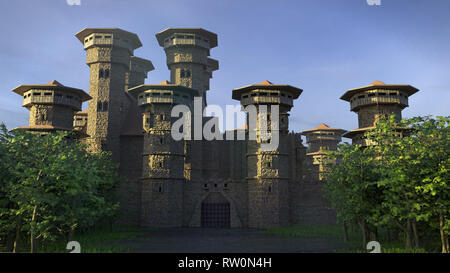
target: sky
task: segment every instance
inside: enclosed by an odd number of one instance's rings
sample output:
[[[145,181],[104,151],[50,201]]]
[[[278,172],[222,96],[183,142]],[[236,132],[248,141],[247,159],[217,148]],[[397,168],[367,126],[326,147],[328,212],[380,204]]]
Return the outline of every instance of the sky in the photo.
[[[216,104],[220,106],[240,104],[231,98],[232,89],[268,80],[275,84],[288,84],[304,90],[290,113],[290,130],[299,132],[325,123],[332,127],[350,130],[358,128],[357,115],[350,111],[349,103],[339,99],[346,90],[368,85],[376,80],[391,84],[409,84],[421,90],[409,99],[410,107],[403,110],[403,117],[450,114],[450,0],[381,0],[381,5],[368,5],[366,0],[166,0],[80,0],[82,5],[68,5],[67,0],[16,0],[0,2],[0,31],[2,36],[0,46],[0,120],[10,129],[28,124],[29,111],[21,106],[22,98],[10,90],[22,84],[41,84],[56,80],[67,86],[89,90],[89,71],[83,46],[73,35],[86,27],[117,27],[137,34],[144,46],[134,51],[136,56],[151,60],[156,69],[148,74],[147,85],[170,79],[164,50],[158,44],[154,34],[171,27],[200,27],[218,34],[218,47],[211,50],[211,58],[219,60],[219,70],[214,72],[207,95],[208,104]]]

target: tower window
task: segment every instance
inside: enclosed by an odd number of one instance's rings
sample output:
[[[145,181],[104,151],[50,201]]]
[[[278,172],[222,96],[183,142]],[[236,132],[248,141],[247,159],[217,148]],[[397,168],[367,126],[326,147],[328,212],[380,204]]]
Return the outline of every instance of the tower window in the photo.
[[[163,144],[163,138],[160,138],[160,144]]]
[[[162,192],[162,188],[163,187],[159,186],[158,191],[159,192],[161,193]]]
[[[102,102],[99,101],[97,105],[97,111],[102,111]]]
[[[268,188],[268,192],[272,192],[272,187],[270,185]]]
[[[159,167],[162,168],[163,168],[163,162],[159,162]]]
[[[103,111],[107,111],[108,109],[108,102],[103,102]]]
[[[181,69],[180,72],[180,78],[184,78],[185,77],[185,73],[184,69]]]
[[[103,78],[104,74],[104,73],[103,69],[100,69],[99,72],[99,78]]]
[[[186,77],[191,77],[191,73],[190,70],[186,70]]]
[[[267,162],[267,167],[269,168],[273,167],[272,166],[271,162]]]
[[[104,73],[104,77],[106,78],[110,78],[109,77],[110,72],[109,69],[105,69]]]

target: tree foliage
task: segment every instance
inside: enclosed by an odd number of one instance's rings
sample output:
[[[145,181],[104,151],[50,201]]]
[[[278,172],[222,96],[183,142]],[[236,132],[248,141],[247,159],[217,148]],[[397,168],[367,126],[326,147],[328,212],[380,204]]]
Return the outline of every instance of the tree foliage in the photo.
[[[449,117],[417,117],[397,122],[394,115],[388,118],[380,119],[374,128],[366,133],[365,137],[371,145],[364,147],[347,145],[340,145],[338,151],[329,153],[330,158],[337,160],[338,164],[330,165],[327,178],[326,192],[341,221],[362,223],[366,223],[376,228],[381,227],[392,229],[397,229],[405,235],[405,243],[406,247],[420,248],[420,236],[434,230],[439,231],[443,252],[449,252],[448,242],[450,217],[449,153],[450,147],[448,132]],[[366,232],[362,226],[364,237]]]
[[[17,244],[21,234],[29,234],[31,251],[37,251],[37,241],[55,240],[59,236],[65,236],[68,241],[75,230],[91,227],[100,221],[114,218],[117,212],[118,205],[114,197],[114,188],[119,179],[116,173],[116,166],[110,161],[108,153],[89,153],[82,144],[75,140],[67,133],[62,132],[45,135],[39,135],[20,131],[8,132],[5,126],[1,124],[0,129],[0,235],[9,239],[14,238]]]

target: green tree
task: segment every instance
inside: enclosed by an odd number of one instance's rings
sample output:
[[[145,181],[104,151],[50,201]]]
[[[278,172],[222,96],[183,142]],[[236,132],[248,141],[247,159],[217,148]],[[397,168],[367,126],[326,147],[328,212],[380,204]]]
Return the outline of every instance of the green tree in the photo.
[[[338,152],[329,152],[325,162],[331,163],[326,165],[327,173],[325,176],[325,183],[324,190],[326,195],[331,202],[331,206],[337,213],[338,220],[344,223],[357,223],[361,229],[364,248],[367,242],[370,230],[373,230],[368,221],[373,212],[373,208],[378,206],[379,200],[378,190],[376,186],[377,177],[373,170],[374,160],[371,150],[363,149],[358,145],[343,144],[338,146]]]
[[[114,201],[114,187],[119,179],[116,172],[117,166],[111,162],[109,153],[90,153],[68,133],[57,133],[45,135],[32,134],[21,131],[10,133],[2,126],[1,146],[5,153],[7,161],[2,160],[2,164],[7,166],[8,172],[2,175],[8,178],[3,181],[5,185],[2,202],[9,205],[1,205],[4,212],[1,218],[14,217],[15,229],[25,233],[29,235],[31,252],[37,252],[37,241],[55,240],[58,236],[64,235],[69,241],[76,228],[83,228],[92,226],[101,220],[114,218],[118,208],[118,203]],[[11,233],[11,227],[1,225],[1,229]]]

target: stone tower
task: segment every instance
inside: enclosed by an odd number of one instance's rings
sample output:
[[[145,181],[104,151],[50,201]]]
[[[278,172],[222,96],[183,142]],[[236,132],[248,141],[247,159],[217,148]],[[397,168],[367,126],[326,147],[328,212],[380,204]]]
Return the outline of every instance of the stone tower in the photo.
[[[90,68],[90,82],[89,93],[92,99],[89,103],[88,110],[88,114],[87,133],[89,136],[88,142],[92,150],[106,150],[111,151],[113,160],[119,162],[121,118],[124,105],[127,102],[125,98],[125,88],[127,75],[130,70],[130,60],[134,50],[142,45],[137,35],[117,28],[86,28],[75,35],[84,46],[87,56],[87,64]]]
[[[81,110],[82,103],[92,98],[82,90],[75,88],[65,86],[55,80],[47,84],[23,85],[16,87],[13,91],[23,97],[23,107],[30,109],[29,126],[21,127],[17,129],[47,133],[57,130],[64,130],[69,131],[73,130],[74,112]]]
[[[176,141],[171,137],[171,128],[174,120],[171,117],[171,110],[174,105],[181,104],[191,107],[193,98],[199,93],[195,90],[187,87],[175,85],[165,81],[157,85],[141,85],[137,87],[129,89],[129,93],[133,95],[137,100],[142,112],[142,127],[145,131],[143,143],[142,194],[141,217],[141,224],[145,226],[181,226],[183,221],[184,145],[184,140]]]
[[[347,131],[344,130],[330,127],[322,122],[318,127],[311,129],[303,131],[302,135],[306,136],[306,140],[308,144],[309,148],[309,152],[306,154],[309,158],[313,168],[312,175],[314,180],[322,180],[322,174],[324,170],[323,160],[323,156],[326,154],[326,150],[334,151],[337,150],[337,144],[342,140],[341,135]]]
[[[408,98],[420,90],[410,85],[392,84],[385,84],[379,81],[376,81],[368,86],[348,90],[340,99],[350,102],[350,109],[358,114],[358,120],[359,128],[355,130],[350,131],[343,135],[344,137],[351,138],[354,144],[368,145],[368,144],[363,138],[365,132],[374,127],[379,118],[389,116],[393,113],[399,121],[402,117],[401,111],[408,106]]]
[[[164,47],[167,59],[167,64],[171,74],[170,79],[171,83],[196,89],[203,98],[203,106],[206,106],[206,91],[209,90],[209,81],[212,77],[212,71],[218,70],[218,61],[208,57],[210,54],[210,49],[217,46],[217,35],[213,33],[200,28],[170,28],[155,35],[160,46]]]
[[[298,98],[302,91],[301,89],[287,85],[276,85],[268,81],[264,81],[259,84],[247,86],[233,90],[233,99],[240,101],[243,108],[252,105],[257,106],[256,129],[256,140],[248,140],[247,149],[247,168],[248,198],[248,227],[259,228],[289,225],[289,200],[285,197],[289,195],[289,179],[288,168],[289,164],[288,157],[289,153],[288,136],[288,123],[289,115],[288,113],[293,106],[293,100]],[[275,149],[267,150],[262,150],[262,144],[266,144],[271,143],[272,139],[265,141],[262,137],[262,131],[260,127],[263,120],[267,120],[267,126],[271,131],[267,133],[271,136],[275,133],[279,133],[279,144]],[[279,109],[278,119],[275,121],[276,113],[272,112],[271,105],[277,105]],[[279,123],[278,132],[272,130],[271,123]],[[249,115],[247,118],[247,125],[250,131],[255,127],[249,121]],[[267,117],[261,116],[264,114],[262,105],[267,107]]]
[[[125,91],[128,91],[129,88],[131,88],[144,84],[145,80],[147,77],[147,73],[155,69],[151,61],[141,58],[135,56],[131,56],[130,59],[130,69],[128,73],[127,71],[126,80]]]

